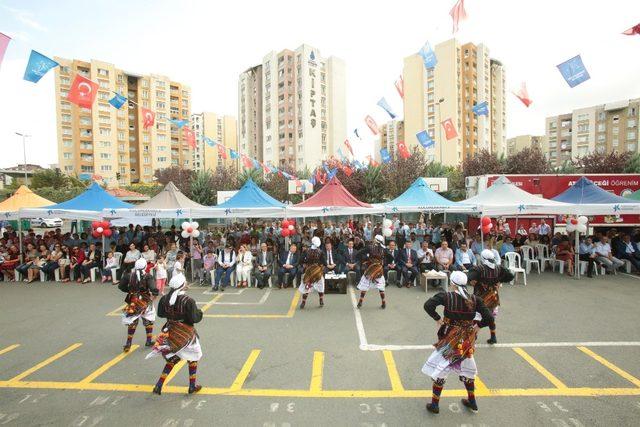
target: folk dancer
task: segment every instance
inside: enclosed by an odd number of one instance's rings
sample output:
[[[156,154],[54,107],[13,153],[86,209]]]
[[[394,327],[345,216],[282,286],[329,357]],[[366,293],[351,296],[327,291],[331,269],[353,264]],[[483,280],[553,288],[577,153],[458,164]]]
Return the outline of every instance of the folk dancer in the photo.
[[[185,276],[181,274],[174,275],[169,283],[170,292],[160,299],[158,306],[158,316],[167,319],[152,351],[147,355],[147,359],[160,354],[165,358],[166,363],[161,375],[153,390],[154,394],[160,395],[165,381],[167,377],[176,365],[182,358],[188,362],[189,376],[189,384],[188,393],[193,394],[201,390],[202,386],[196,383],[196,378],[198,363],[202,356],[202,351],[198,335],[193,325],[203,319],[203,313],[197,306],[195,300],[185,294],[188,288]]]
[[[122,323],[128,327],[126,344],[122,347],[125,353],[130,351],[133,337],[141,317],[146,330],[146,342],[145,346],[149,347],[154,344],[153,335],[153,324],[156,317],[156,313],[153,304],[153,297],[159,295],[154,278],[149,274],[145,273],[147,263],[144,258],[140,258],[134,262],[134,269],[124,276],[118,285],[119,289],[127,294],[125,301],[126,304],[122,314]]]
[[[457,374],[467,390],[468,398],[462,400],[462,404],[474,412],[478,410],[475,394],[475,377],[477,373],[477,368],[474,357],[475,343],[478,329],[488,325],[494,321],[490,311],[484,304],[481,298],[469,293],[466,286],[467,282],[467,275],[460,271],[453,271],[450,277],[450,292],[439,292],[424,304],[424,310],[438,323],[438,342],[434,345],[435,349],[423,366],[421,371],[426,375],[430,376],[433,381],[431,402],[425,406],[428,411],[435,414],[439,413],[439,402],[441,393],[448,375],[452,371]],[[435,308],[440,305],[444,306],[444,319],[437,313]],[[473,322],[477,312],[481,314],[480,322]]]
[[[493,317],[496,317],[500,306],[499,291],[502,282],[509,282],[513,280],[514,276],[510,271],[502,267],[496,262],[494,253],[491,249],[486,249],[481,252],[481,263],[471,268],[468,272],[468,279],[470,284],[474,286],[474,295],[480,298],[492,313]],[[487,343],[492,344],[497,344],[495,321],[489,325],[491,336]]]
[[[311,248],[306,252],[304,260],[304,273],[300,284],[298,290],[302,295],[302,301],[300,305],[300,309],[304,309],[308,295],[314,288],[317,291],[319,296],[319,303],[320,307],[324,307],[324,299],[323,301],[325,287],[324,276],[324,257],[322,251],[319,249],[321,244],[319,237],[312,237],[311,244]]]
[[[386,283],[384,275],[383,260],[385,256],[384,237],[380,235],[376,235],[374,241],[369,244],[364,250],[362,257],[366,268],[357,287],[360,291],[360,296],[357,305],[357,309],[361,308],[367,291],[372,288],[378,289],[381,300],[381,308],[386,309],[385,290]]]

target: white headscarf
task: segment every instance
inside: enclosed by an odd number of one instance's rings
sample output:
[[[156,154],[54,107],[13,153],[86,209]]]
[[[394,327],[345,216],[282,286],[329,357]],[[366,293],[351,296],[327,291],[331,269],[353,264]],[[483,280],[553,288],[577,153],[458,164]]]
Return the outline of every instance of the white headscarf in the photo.
[[[493,251],[489,249],[483,249],[481,253],[482,263],[486,266],[492,269],[496,269],[495,259]]]
[[[383,236],[381,235],[376,235],[375,237],[375,241],[377,241],[380,245],[384,246],[385,240]]]
[[[458,271],[453,271],[450,276],[450,282],[454,284],[457,288],[455,292],[462,296],[463,298],[468,299],[469,295],[466,288],[468,278],[464,272]]]
[[[171,279],[168,286],[172,289],[170,296],[169,305],[174,305],[177,299],[178,295],[184,294],[184,287],[186,283],[186,277],[182,274],[175,274]]]
[[[147,261],[143,258],[140,258],[135,262],[134,267],[135,271],[138,282],[139,284],[141,280],[141,272],[146,269],[147,265]]]
[[[316,236],[312,238],[311,241],[312,246],[310,247],[313,249],[317,249],[319,248],[321,244],[321,239],[320,241],[319,237]]]

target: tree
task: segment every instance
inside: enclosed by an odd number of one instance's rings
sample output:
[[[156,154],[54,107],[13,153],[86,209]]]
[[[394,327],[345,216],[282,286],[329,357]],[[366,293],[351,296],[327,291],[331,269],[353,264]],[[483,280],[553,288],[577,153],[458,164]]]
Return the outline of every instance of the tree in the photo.
[[[132,184],[124,187],[124,189],[146,195],[150,197],[153,197],[162,191],[163,186],[158,184],[149,184],[139,183],[137,184]]]
[[[212,192],[216,199],[216,204],[218,204],[217,197],[217,191],[229,191],[238,190],[241,186],[240,181],[239,183],[237,168],[234,166],[218,166],[215,171],[211,173],[210,186]]]
[[[180,191],[189,198],[191,197],[191,182],[195,174],[195,172],[189,169],[185,169],[177,166],[173,166],[165,169],[159,169],[154,172],[154,176],[159,183],[164,186],[170,182],[173,182]]]
[[[370,167],[365,170],[364,171],[362,179],[363,183],[363,188],[361,200],[368,203],[376,203],[384,201],[384,194],[385,190],[383,184],[384,182],[382,172],[382,166]]]
[[[288,181],[285,177],[278,173],[271,173],[265,178],[260,186],[262,189],[264,191],[277,200],[283,202],[289,199],[288,188]],[[294,174],[296,172],[291,172],[284,170],[288,173]],[[296,199],[292,197],[292,201]]]
[[[575,162],[574,162],[570,160],[565,160],[562,165],[559,166],[555,168],[555,172],[561,174],[573,174],[578,173],[580,172]]]
[[[203,170],[196,173],[190,184],[190,189],[191,199],[196,202],[206,206],[211,206],[215,204],[216,194],[213,190],[211,183],[213,178],[212,173],[208,170]]]
[[[77,178],[68,176],[61,172],[61,170],[56,168],[57,169],[44,169],[36,172],[32,175],[31,182],[31,188],[36,189],[47,187],[61,189],[69,187],[70,188],[84,188],[84,184],[79,180]]]
[[[251,178],[258,186],[263,182],[264,178],[262,169],[249,168],[251,169],[244,168],[238,176],[238,181],[241,186],[245,184]]]
[[[37,194],[44,198],[56,203],[64,202],[73,198],[85,191],[85,187],[65,187],[59,187],[61,188],[53,187],[42,187],[37,189]]]
[[[640,173],[640,153],[635,153],[634,155],[630,156],[625,166],[624,172],[629,173]]]
[[[391,155],[391,162],[382,165],[383,185],[386,190],[385,198],[392,199],[396,197],[406,190],[422,173],[427,163],[424,152],[415,147],[410,157],[406,159],[401,158],[395,153]]]
[[[504,162],[501,173],[508,174],[542,174],[549,173],[551,170],[549,163],[542,151],[537,147],[526,147],[508,158],[508,161]]]
[[[502,164],[496,156],[485,149],[486,150],[482,150],[473,157],[467,158],[462,162],[462,173],[465,178],[469,176],[475,176],[487,174],[498,174],[502,173]]]
[[[614,151],[608,154],[596,152],[591,153],[579,158],[578,163],[583,173],[587,174],[604,173],[623,173],[626,169],[627,165],[632,153],[626,152],[621,153]]]

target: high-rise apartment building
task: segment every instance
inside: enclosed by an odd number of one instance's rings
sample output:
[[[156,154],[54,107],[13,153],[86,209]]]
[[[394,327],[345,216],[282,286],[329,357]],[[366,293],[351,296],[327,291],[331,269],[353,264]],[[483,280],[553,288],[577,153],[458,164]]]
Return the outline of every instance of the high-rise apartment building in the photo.
[[[537,148],[543,152],[543,153],[547,152],[546,136],[520,135],[515,137],[507,139],[505,155],[507,157],[512,156],[526,148]]]
[[[502,63],[489,57],[489,50],[485,45],[469,43],[461,45],[454,38],[434,46],[434,50],[437,58],[437,66],[426,69],[422,58],[418,53],[405,58],[403,71],[404,89],[404,122],[407,145],[409,149],[417,145],[416,133],[426,129],[435,141],[435,146],[427,150],[427,158],[449,165],[456,165],[484,148],[501,155],[506,149],[505,71]],[[455,138],[446,141],[441,122],[450,118],[459,135]],[[484,101],[488,102],[488,116],[473,114],[473,106]]]
[[[404,121],[402,120],[393,119],[381,125],[379,129],[379,138],[375,139],[373,155],[376,161],[381,162],[380,148],[386,148],[389,153],[393,155],[397,152],[397,145],[399,141],[405,141]]]
[[[239,78],[239,114],[239,151],[271,165],[299,170],[305,167],[312,168],[333,154],[334,147],[342,143],[346,135],[345,67],[343,61],[335,57],[323,58],[319,50],[307,45],[302,45],[295,50],[273,51],[264,56],[261,64],[242,73]]]
[[[576,159],[592,152],[609,153],[615,151],[626,151],[637,154],[640,150],[640,136],[638,128],[638,123],[640,119],[640,99],[636,98],[578,109],[568,113],[546,118],[545,131],[547,142],[547,148],[545,152],[552,165],[559,166],[566,161]]]
[[[123,71],[108,63],[96,60],[86,61],[55,58],[61,65],[55,69],[55,86],[59,167],[67,174],[86,174],[99,175],[110,186],[126,185],[131,183],[152,181],[155,170],[175,166],[191,168],[192,154],[182,132],[170,124],[169,119],[189,120],[191,107],[191,95],[189,87],[160,75],[141,75]],[[82,108],[69,102],[66,98],[76,73],[88,78],[100,85],[97,98],[91,109]],[[156,113],[155,125],[145,130],[139,107],[149,108]],[[107,103],[116,91],[130,100],[119,110]]]
[[[227,157],[225,160],[221,155],[217,147],[213,147],[204,141],[206,137],[224,146],[228,149],[232,149],[238,152],[238,144],[236,123],[236,119],[231,116],[219,115],[209,112],[204,112],[197,114],[191,114],[191,126],[194,131],[196,139],[196,147],[193,151],[193,169],[197,171],[204,170],[215,171],[218,166],[238,166],[238,159],[232,160],[227,150]]]

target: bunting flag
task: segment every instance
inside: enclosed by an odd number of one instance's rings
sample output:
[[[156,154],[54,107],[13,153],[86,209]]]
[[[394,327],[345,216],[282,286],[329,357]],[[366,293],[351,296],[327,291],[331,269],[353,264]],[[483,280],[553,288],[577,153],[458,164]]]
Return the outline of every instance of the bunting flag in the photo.
[[[482,102],[474,105],[472,109],[475,115],[480,116],[480,115],[487,116],[488,116],[489,112],[488,108],[488,104],[487,100]]]
[[[213,147],[215,147],[217,144],[217,142],[213,140],[208,137],[204,136],[203,138],[205,143],[210,146]]]
[[[410,157],[410,153],[404,141],[398,141],[397,146],[399,155],[404,159],[406,159]]]
[[[527,108],[531,105],[532,101],[529,97],[525,82],[522,82],[520,90],[517,92],[512,92]]]
[[[0,32],[0,66],[1,66],[6,50],[11,40],[12,39],[8,36]]]
[[[404,98],[404,88],[403,77],[401,76],[398,77],[400,78],[395,81],[395,86],[398,93],[401,98]]]
[[[309,181],[313,187],[314,186],[316,185],[316,179],[315,174],[312,174],[309,179]]]
[[[146,129],[154,125],[155,121],[155,112],[149,109],[144,107],[140,107],[143,120],[143,128]]]
[[[224,145],[217,144],[218,150],[218,155],[219,155],[221,159],[227,159],[227,150],[224,149]]]
[[[118,93],[114,93],[114,96],[108,101],[114,108],[119,109],[127,102],[127,98],[123,96]]]
[[[243,166],[248,169],[252,169],[254,165],[253,164],[252,160],[247,156],[243,154],[241,157],[242,159]]]
[[[344,144],[347,148],[351,154],[353,157],[354,155],[353,149],[348,139],[345,139]],[[357,132],[357,129],[356,130]],[[357,136],[357,133],[356,134]]]
[[[278,168],[272,165],[268,166],[270,167],[271,173],[277,173],[279,172]]]
[[[355,159],[353,163],[357,171],[358,170],[363,169],[364,167],[360,161],[356,160]]]
[[[282,176],[287,179],[291,179],[294,178],[292,175],[284,171],[282,171]]]
[[[568,85],[572,88],[590,79],[590,75],[586,69],[580,55],[578,55],[558,65],[557,67]]]
[[[78,74],[75,77],[67,96],[67,99],[71,102],[81,107],[90,109],[97,95],[99,85],[96,83]]]
[[[188,124],[188,120],[184,119],[180,120],[176,119],[169,119],[169,121],[179,129],[180,129],[187,124]]]
[[[264,163],[259,164],[261,165],[264,174],[268,174],[271,173],[271,168],[270,170],[269,166]]]
[[[453,35],[458,31],[460,21],[464,21],[467,17],[466,12],[464,6],[464,0],[458,0],[450,11],[450,15],[453,21]]]
[[[639,23],[634,26],[623,32],[622,34],[627,35],[640,35],[640,23]],[[1,61],[1,57],[0,55],[0,59]]]
[[[369,115],[365,116],[365,121],[367,125],[371,131],[374,135],[378,135],[379,131],[378,126],[374,119]]]
[[[339,156],[341,161],[345,161],[346,159],[346,158],[343,153],[340,147],[339,149],[338,147],[337,152]]]
[[[241,156],[235,150],[231,149],[229,149],[230,159],[233,160],[237,159]]]
[[[59,63],[45,56],[34,50],[32,50],[30,55],[23,79],[31,82],[36,83],[51,69],[59,65]]]
[[[356,128],[355,127],[354,131],[353,131],[357,138],[361,139],[358,133],[358,129]]]
[[[183,134],[186,141],[191,148],[194,149],[196,148],[196,142],[195,133],[193,130],[188,127],[184,127],[183,130]]]
[[[345,164],[342,168],[342,170],[345,174],[348,178],[349,177],[353,174],[353,170],[350,166],[346,165]]]
[[[380,151],[382,162],[385,163],[385,164],[390,162],[391,161],[391,157],[387,149],[385,148],[381,148]]]
[[[261,167],[261,166],[260,162],[256,159],[252,159],[252,161],[254,169],[260,169]]]
[[[424,66],[427,69],[435,67],[437,64],[437,60],[436,55],[428,42],[427,41],[421,49],[420,49],[419,53],[423,60]]]
[[[367,155],[366,158],[367,158],[369,162],[369,166],[374,167],[380,166],[379,165],[379,164],[371,155]]]
[[[396,114],[393,113],[391,108],[384,97],[382,97],[377,103],[377,105],[381,107],[389,115],[391,119],[395,119],[396,115]]]
[[[442,125],[445,131],[445,136],[446,140],[449,140],[457,137],[458,135],[456,128],[451,118],[447,118],[446,120],[442,121],[441,125]]]
[[[435,146],[435,141],[434,141],[426,130],[422,130],[416,134],[417,139],[420,144],[426,149],[431,148]]]

